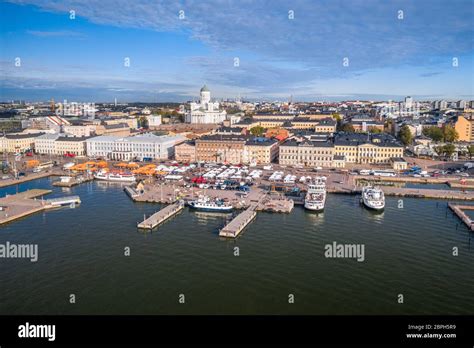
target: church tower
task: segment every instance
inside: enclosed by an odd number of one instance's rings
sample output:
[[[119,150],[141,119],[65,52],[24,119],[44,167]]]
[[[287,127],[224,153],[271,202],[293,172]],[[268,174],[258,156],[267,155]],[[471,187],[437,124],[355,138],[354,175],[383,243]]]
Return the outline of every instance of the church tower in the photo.
[[[205,85],[201,88],[200,92],[201,100],[201,104],[204,105],[208,104],[210,101],[210,92],[207,86]]]

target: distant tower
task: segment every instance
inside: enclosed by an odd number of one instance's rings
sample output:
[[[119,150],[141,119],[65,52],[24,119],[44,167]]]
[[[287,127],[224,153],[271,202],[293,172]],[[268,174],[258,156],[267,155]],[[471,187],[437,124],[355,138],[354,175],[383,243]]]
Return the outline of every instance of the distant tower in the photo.
[[[205,85],[201,88],[200,92],[201,100],[201,104],[206,104],[210,102],[210,91],[206,85]]]
[[[115,98],[114,102],[115,108],[117,105],[117,98]]]
[[[55,105],[54,98],[52,98],[50,102],[50,109],[53,114],[55,114]]]

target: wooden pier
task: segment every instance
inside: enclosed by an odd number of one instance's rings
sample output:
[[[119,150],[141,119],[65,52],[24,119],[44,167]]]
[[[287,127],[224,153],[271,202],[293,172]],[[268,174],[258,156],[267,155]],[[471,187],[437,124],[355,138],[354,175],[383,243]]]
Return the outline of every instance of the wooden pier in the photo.
[[[153,229],[165,221],[174,216],[180,212],[184,209],[184,202],[181,201],[167,206],[155,213],[151,216],[143,221],[137,224],[137,227],[141,229],[146,229],[150,230]]]
[[[219,235],[221,237],[236,238],[245,228],[257,215],[256,209],[259,203],[253,203],[243,212],[238,215],[229,223],[222,229],[220,230]]]
[[[472,205],[461,205],[450,203],[448,203],[448,207],[458,216],[468,228],[469,230],[474,231],[474,221],[462,210],[474,210],[474,206]]]

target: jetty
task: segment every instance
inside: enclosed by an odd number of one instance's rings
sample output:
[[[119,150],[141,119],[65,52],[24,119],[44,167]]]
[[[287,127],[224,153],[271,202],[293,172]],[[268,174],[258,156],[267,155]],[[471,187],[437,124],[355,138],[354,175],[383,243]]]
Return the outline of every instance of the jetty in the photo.
[[[179,201],[167,206],[153,214],[148,218],[146,218],[141,222],[136,225],[140,229],[146,229],[151,230],[170,218],[174,216],[180,212],[184,209],[184,201]]]
[[[65,206],[75,207],[75,205],[81,203],[79,196],[62,197],[49,199],[43,199],[43,196],[52,192],[51,190],[39,189],[34,189],[11,195],[7,195],[6,197],[0,198],[0,225],[10,222],[35,213],[58,207]]]
[[[221,237],[236,238],[245,228],[251,221],[253,221],[257,214],[256,209],[259,203],[252,203],[247,209],[238,215],[232,220],[223,228],[220,230],[219,235]]]
[[[448,207],[457,215],[459,219],[461,219],[466,226],[467,226],[470,231],[474,231],[474,221],[463,211],[466,210],[474,210],[474,205],[461,205],[452,203],[448,203]]]
[[[43,199],[36,199],[52,192],[51,190],[34,189],[11,195],[7,195],[6,197],[0,198],[0,224],[4,224],[41,211],[45,210],[46,203]]]

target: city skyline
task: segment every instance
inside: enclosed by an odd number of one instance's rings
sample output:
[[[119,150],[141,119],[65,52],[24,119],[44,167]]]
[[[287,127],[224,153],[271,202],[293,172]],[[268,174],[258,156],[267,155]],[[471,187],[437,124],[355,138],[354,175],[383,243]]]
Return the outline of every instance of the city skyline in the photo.
[[[418,100],[450,99],[473,99],[474,51],[471,19],[473,14],[472,2],[462,0],[450,3],[421,1],[359,2],[310,1],[288,2],[224,2],[218,1],[170,3],[141,1],[137,3],[84,1],[79,4],[73,1],[26,1],[1,2],[2,24],[0,61],[1,81],[0,100],[23,99],[29,101],[59,100],[109,102],[116,98],[121,102],[182,102],[198,98],[198,90],[204,83],[209,86],[215,98],[243,98],[251,100],[287,100],[291,95],[294,101],[334,100],[401,100],[408,94]]]

